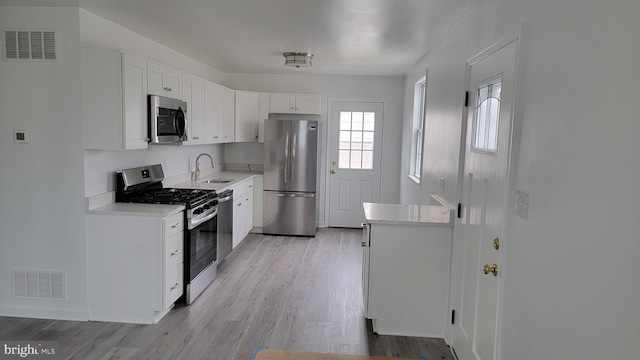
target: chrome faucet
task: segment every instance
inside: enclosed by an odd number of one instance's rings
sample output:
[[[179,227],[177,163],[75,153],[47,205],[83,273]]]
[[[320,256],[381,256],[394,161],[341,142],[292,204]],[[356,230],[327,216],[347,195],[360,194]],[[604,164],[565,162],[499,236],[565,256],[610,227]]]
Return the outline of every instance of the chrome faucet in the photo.
[[[206,153],[201,153],[201,154],[197,156],[195,163],[195,170],[192,177],[192,180],[198,180],[199,178],[200,172],[199,163],[199,159],[203,156],[207,156],[210,160],[212,165],[212,169],[216,167],[216,163],[215,163],[210,155]]]

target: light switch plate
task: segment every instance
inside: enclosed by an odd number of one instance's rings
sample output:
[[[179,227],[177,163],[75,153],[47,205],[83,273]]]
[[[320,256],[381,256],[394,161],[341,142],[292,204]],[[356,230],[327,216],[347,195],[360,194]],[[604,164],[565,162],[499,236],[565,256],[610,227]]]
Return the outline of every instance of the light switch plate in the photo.
[[[21,130],[17,129],[15,130],[14,131],[14,136],[13,138],[15,143],[21,143],[30,144],[31,142],[31,134],[29,130]]]

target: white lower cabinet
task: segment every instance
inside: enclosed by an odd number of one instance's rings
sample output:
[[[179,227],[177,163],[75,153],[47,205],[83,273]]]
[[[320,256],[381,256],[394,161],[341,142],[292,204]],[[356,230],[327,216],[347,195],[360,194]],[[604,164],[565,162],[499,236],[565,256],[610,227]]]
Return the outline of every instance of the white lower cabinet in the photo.
[[[365,317],[372,320],[374,332],[384,335],[431,337],[444,337],[445,333],[448,309],[449,269],[451,240],[451,227],[420,224],[387,224],[374,222],[365,225],[363,243],[363,270],[362,283],[365,313]]]
[[[174,305],[175,301],[183,295],[183,244],[184,228],[183,211],[167,217],[158,216],[103,214],[88,214],[86,218],[88,246],[88,290],[89,320],[149,324],[157,323]]]
[[[249,233],[253,227],[253,178],[250,178],[233,186],[234,195],[233,205],[234,209],[233,214],[233,247],[235,248]]]

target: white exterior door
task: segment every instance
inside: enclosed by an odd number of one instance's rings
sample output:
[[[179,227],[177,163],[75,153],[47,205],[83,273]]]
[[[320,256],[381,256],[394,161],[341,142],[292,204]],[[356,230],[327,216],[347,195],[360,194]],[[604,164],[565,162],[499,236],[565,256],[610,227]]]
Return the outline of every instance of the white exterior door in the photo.
[[[516,145],[512,140],[516,84],[516,66],[519,40],[519,36],[497,44],[468,62],[469,78],[468,107],[462,195],[463,210],[456,238],[460,243],[458,261],[454,255],[454,268],[458,268],[459,279],[454,285],[457,296],[455,308],[458,315],[453,326],[453,347],[460,360],[493,360],[499,358],[498,352],[500,325],[499,321],[501,285],[504,274],[502,266],[505,254],[503,250],[505,239],[508,210],[508,198],[510,182],[511,155]]]
[[[384,104],[380,102],[360,102],[332,101],[330,105],[330,136],[329,193],[329,215],[328,224],[332,227],[359,227],[364,221],[363,202],[378,202],[380,198],[382,131]]]

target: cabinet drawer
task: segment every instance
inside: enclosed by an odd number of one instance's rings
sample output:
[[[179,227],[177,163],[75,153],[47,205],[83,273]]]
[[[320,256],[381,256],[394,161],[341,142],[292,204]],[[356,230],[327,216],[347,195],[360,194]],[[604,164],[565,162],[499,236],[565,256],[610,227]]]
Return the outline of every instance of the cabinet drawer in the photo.
[[[248,192],[253,190],[253,181],[254,180],[250,179],[248,180],[236,185],[233,187],[234,195],[233,193],[235,199],[236,198],[245,194]]]
[[[163,221],[164,225],[164,238],[165,240],[170,238],[178,233],[183,231],[184,223],[183,213],[181,212],[168,218]]]
[[[165,275],[173,270],[179,265],[183,263],[184,256],[183,249],[183,242],[184,233],[180,232],[164,242],[164,269]]]
[[[163,307],[166,309],[178,299],[183,293],[183,267],[179,266],[171,272],[164,276],[164,290],[163,292],[164,296]]]

